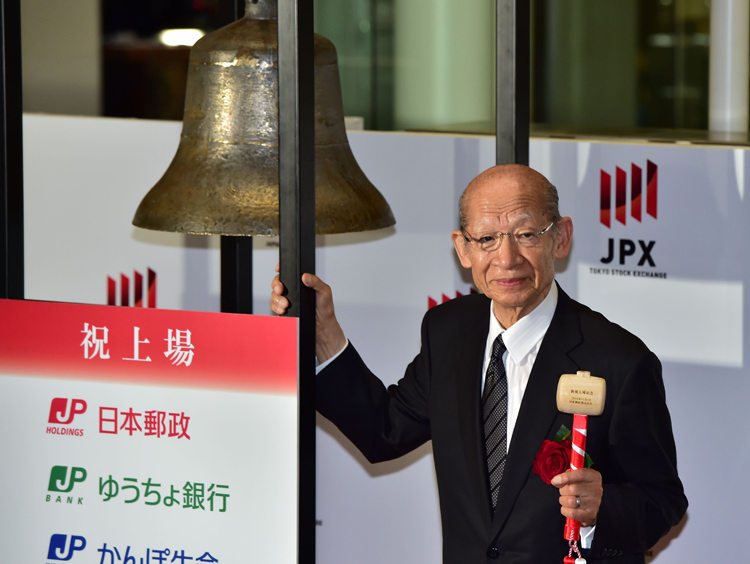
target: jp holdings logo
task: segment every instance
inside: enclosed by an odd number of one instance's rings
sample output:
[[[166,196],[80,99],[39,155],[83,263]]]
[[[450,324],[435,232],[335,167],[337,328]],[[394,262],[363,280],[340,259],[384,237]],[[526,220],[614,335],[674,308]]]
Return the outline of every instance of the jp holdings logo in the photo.
[[[53,534],[50,541],[47,559],[53,561],[70,561],[73,557],[75,552],[84,550],[86,546],[86,539],[81,536],[71,535],[68,543],[68,535],[58,534]]]
[[[133,276],[133,296],[132,305],[135,307],[141,307],[156,308],[156,299],[157,277],[156,272],[148,268],[146,279],[139,271],[134,271]],[[117,296],[119,292],[120,299],[119,306],[131,306],[130,279],[122,273],[120,276],[120,288],[117,292],[117,281],[111,277],[107,276],[107,305],[113,306],[117,304]]]
[[[83,498],[79,497],[58,495],[64,493],[70,493],[73,489],[75,484],[85,482],[87,475],[85,468],[76,467],[54,466],[51,471],[49,480],[48,491],[54,494],[46,494],[46,502],[51,502],[72,505],[83,505]]]
[[[51,403],[48,422],[54,425],[71,425],[76,415],[80,415],[86,412],[87,406],[86,402],[81,399],[54,398]],[[64,427],[48,426],[46,432],[48,434],[83,436],[83,429],[78,429],[70,427]]]
[[[628,215],[628,202],[630,209],[630,218],[642,223],[644,208],[647,215],[657,220],[658,174],[658,166],[647,160],[645,196],[643,192],[643,170],[635,164],[631,164],[631,173],[630,192],[628,196],[627,172],[616,166],[615,177],[614,219],[623,225],[627,225]],[[617,257],[620,265],[625,265],[628,258],[640,250],[638,266],[656,267],[652,254],[656,242],[640,240],[625,239],[619,239],[616,244],[615,238],[609,238],[607,255],[599,260],[604,264],[609,264]],[[610,174],[601,169],[600,186],[600,222],[608,228],[612,228],[612,178]]]

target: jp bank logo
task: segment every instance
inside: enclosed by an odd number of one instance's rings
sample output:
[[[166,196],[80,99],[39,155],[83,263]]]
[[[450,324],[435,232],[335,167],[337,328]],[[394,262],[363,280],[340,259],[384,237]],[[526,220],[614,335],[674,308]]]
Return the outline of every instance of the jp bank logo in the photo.
[[[75,416],[86,412],[87,406],[86,402],[81,399],[54,398],[51,403],[48,423],[55,424],[67,425],[71,424]]]
[[[84,468],[74,467],[69,468],[65,466],[54,466],[51,471],[48,489],[48,491],[66,493],[71,491],[76,483],[81,483],[85,481],[87,476],[87,472]]]
[[[60,534],[53,534],[50,541],[47,559],[54,561],[70,561],[76,552],[84,550],[86,546],[86,541],[85,537],[72,535],[71,536]]]
[[[615,170],[615,185],[612,187],[612,176],[604,170],[600,170],[600,222],[608,228],[612,228],[612,218],[623,225],[627,225],[628,216],[640,223],[644,218],[644,207],[647,215],[657,220],[658,180],[658,166],[647,159],[645,175],[645,195],[643,188],[644,177],[642,168],[633,163],[631,164],[630,187],[628,192],[627,171],[617,166]],[[599,262],[608,266],[616,257],[620,266],[625,266],[634,255],[639,251],[637,266],[657,267],[652,253],[657,242],[625,238],[617,239],[609,237],[607,253]],[[614,189],[614,215],[613,212],[613,187]]]

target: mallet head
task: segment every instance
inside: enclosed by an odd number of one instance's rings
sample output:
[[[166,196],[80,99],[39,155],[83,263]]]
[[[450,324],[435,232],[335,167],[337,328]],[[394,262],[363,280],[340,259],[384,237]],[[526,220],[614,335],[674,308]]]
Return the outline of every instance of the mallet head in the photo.
[[[606,389],[606,381],[602,378],[592,376],[586,371],[578,371],[577,374],[565,374],[560,377],[557,392],[557,404],[558,410],[564,413],[597,416],[602,414],[605,405]]]

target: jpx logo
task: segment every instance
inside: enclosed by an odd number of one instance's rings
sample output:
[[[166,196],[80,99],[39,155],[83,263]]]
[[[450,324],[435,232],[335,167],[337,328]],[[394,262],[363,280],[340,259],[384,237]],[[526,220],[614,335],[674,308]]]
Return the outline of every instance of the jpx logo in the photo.
[[[58,534],[53,534],[51,538],[48,553],[47,560],[62,561],[68,561],[72,559],[75,552],[83,550],[86,546],[86,540],[83,536],[70,535],[70,542],[68,542],[68,535]]]
[[[75,467],[71,467],[68,475],[68,467],[64,466],[54,466],[51,471],[48,490],[52,492],[61,492],[66,493],[71,491],[76,483],[81,483],[85,481],[87,476],[87,471],[83,468]]]
[[[133,280],[132,303],[134,307],[139,307],[156,308],[157,273],[148,267],[146,278],[139,272],[134,270],[133,275]],[[121,273],[120,278],[120,288],[118,292],[116,279],[108,276],[107,279],[107,305],[113,306],[117,305],[117,297],[119,293],[120,301],[119,306],[130,306],[131,302],[131,289],[130,278]]]
[[[641,223],[644,201],[642,190],[642,169],[633,163],[631,169],[631,182],[630,199],[627,192],[627,172],[619,167],[616,167],[615,207],[615,219],[625,226],[627,222],[627,202],[630,200],[631,217]],[[657,165],[647,160],[645,205],[647,214],[657,219],[658,172]],[[607,227],[611,228],[612,210],[612,190],[611,175],[601,169],[600,197],[601,223]]]
[[[643,195],[643,170],[635,164],[631,164],[631,171],[630,194],[628,194],[627,177],[626,171],[617,166],[615,171],[614,202],[614,219],[623,225],[627,224],[629,202],[630,216],[638,222],[642,221],[644,209],[646,214],[657,220],[658,174],[658,166],[648,159],[646,170],[646,191]],[[647,264],[652,267],[656,266],[652,254],[656,241],[633,240],[629,239],[620,239],[616,242],[614,238],[609,238],[607,255],[599,260],[604,264],[610,264],[618,254],[619,265],[625,265],[628,257],[635,255],[636,251],[640,249],[640,256],[637,265],[642,266]],[[611,175],[601,169],[600,186],[600,222],[609,229],[612,225],[612,194],[613,188]]]
[[[81,399],[68,400],[67,398],[55,398],[52,400],[49,417],[49,423],[66,425],[71,424],[76,415],[85,413],[87,406],[86,402]]]
[[[442,294],[442,302],[438,302],[438,300],[431,298],[433,297],[428,296],[428,309],[435,307],[440,303],[445,303],[453,299],[445,294]],[[470,290],[470,294],[475,294],[479,292],[472,287]],[[456,298],[463,296],[462,292],[456,291]]]

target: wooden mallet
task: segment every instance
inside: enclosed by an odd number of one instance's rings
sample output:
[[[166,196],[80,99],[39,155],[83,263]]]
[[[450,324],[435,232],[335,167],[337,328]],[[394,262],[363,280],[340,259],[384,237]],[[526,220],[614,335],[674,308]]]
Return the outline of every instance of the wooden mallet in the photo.
[[[577,374],[565,374],[560,377],[557,392],[557,407],[560,412],[573,414],[572,447],[570,469],[575,470],[585,467],[587,420],[589,415],[600,416],[604,409],[606,394],[606,381],[602,378],[592,376],[588,371],[578,371]],[[564,538],[569,541],[570,551],[568,556],[564,560],[564,564],[585,561],[581,557],[577,542],[580,538],[580,522],[567,517],[565,527]],[[573,558],[573,552],[578,553],[578,560]]]

